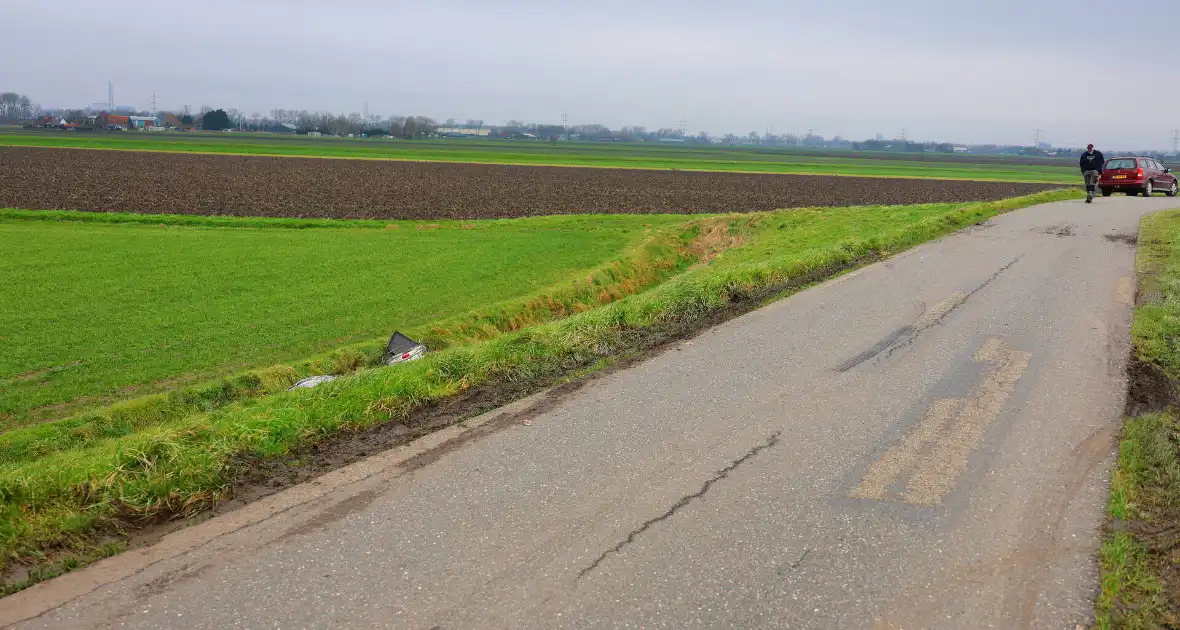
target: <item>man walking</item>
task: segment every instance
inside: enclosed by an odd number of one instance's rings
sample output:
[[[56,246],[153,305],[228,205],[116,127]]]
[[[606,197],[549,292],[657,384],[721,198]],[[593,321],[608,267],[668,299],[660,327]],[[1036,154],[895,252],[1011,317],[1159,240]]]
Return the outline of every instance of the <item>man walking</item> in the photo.
[[[1086,151],[1081,155],[1079,163],[1082,172],[1084,176],[1086,191],[1086,203],[1092,203],[1098,181],[1103,169],[1105,162],[1103,154],[1095,149],[1093,144],[1089,144]]]

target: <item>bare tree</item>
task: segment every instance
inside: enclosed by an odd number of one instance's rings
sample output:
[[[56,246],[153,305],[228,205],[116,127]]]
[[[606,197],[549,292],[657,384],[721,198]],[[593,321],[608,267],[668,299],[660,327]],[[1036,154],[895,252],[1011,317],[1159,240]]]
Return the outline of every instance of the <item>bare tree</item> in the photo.
[[[33,103],[27,96],[13,92],[0,93],[0,119],[4,119],[27,120],[35,118],[40,112],[40,107]]]
[[[243,127],[245,115],[241,110],[235,108],[231,108],[226,111],[230,119],[234,124],[234,126],[240,130]]]
[[[389,135],[395,137],[405,137],[405,130],[406,116],[395,116],[390,117],[388,121]]]
[[[25,95],[21,95],[18,100],[17,107],[18,113],[18,117],[23,120],[26,120],[32,117],[33,106],[29,98]]]
[[[16,118],[15,110],[21,96],[14,92],[5,92],[0,94],[0,119],[9,118]]]
[[[365,120],[361,113],[355,112],[347,114],[346,123],[347,133],[356,134],[363,131]]]

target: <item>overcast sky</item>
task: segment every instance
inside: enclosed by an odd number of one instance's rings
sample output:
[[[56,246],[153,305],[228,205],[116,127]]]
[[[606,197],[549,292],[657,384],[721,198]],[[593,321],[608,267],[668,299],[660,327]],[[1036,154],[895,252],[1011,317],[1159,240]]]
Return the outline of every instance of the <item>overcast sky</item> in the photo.
[[[1171,148],[1171,130],[1180,128],[1179,1],[1167,0],[1132,2],[1077,0],[729,0],[722,2],[643,0],[548,1],[208,0],[176,4],[117,0],[0,0],[0,39],[9,53],[0,64],[0,90],[21,92],[46,107],[79,107],[107,99],[107,80],[114,81],[117,103],[149,109],[152,90],[161,95],[160,110],[206,105],[265,113],[274,108],[359,112],[426,115],[436,118],[478,118],[497,125],[508,119],[558,123],[565,109],[571,123],[676,127],[683,118],[693,133],[806,132],[856,139],[907,134],[909,139],[1030,144],[1036,128],[1054,144],[1079,145],[1092,141],[1109,148]]]

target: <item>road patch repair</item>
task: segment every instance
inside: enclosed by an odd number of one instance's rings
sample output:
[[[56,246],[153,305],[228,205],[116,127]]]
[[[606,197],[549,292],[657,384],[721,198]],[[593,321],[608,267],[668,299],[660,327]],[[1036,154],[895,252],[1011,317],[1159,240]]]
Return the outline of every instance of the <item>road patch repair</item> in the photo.
[[[1028,366],[1032,354],[1011,348],[1002,340],[994,338],[984,343],[973,358],[976,362],[986,364],[991,369],[969,398],[936,399],[902,441],[892,447],[871,466],[858,486],[850,493],[850,497],[883,501],[898,501],[921,506],[937,506],[951,489],[966,467],[968,459],[998,416],[1017,381]],[[905,479],[902,491],[893,489]]]

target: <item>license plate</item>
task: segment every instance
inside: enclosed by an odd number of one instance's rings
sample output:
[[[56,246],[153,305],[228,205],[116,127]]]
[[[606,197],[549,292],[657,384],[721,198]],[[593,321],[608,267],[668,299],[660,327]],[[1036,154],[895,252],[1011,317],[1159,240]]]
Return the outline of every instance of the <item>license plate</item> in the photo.
[[[1114,179],[1125,179],[1128,177],[1125,175],[1115,175],[1111,178]]]

